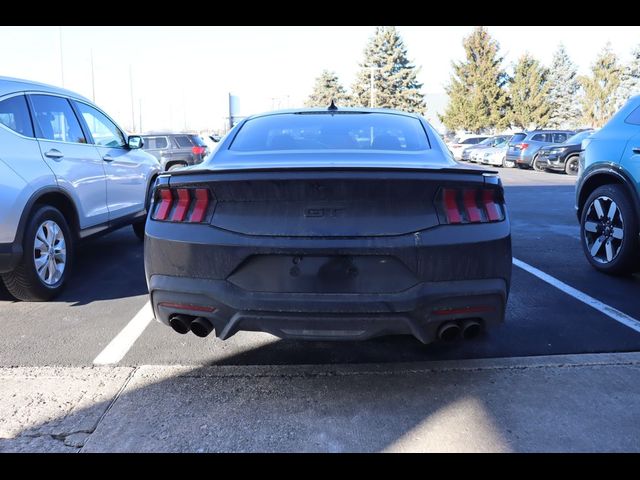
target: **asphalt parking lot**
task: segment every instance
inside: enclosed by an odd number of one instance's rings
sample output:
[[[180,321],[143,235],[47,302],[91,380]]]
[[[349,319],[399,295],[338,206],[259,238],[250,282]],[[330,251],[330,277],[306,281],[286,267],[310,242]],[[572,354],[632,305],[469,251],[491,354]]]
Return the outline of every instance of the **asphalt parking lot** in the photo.
[[[501,170],[512,224],[514,268],[505,324],[472,340],[424,345],[410,337],[385,337],[363,342],[310,342],[284,341],[263,333],[240,333],[225,342],[181,334],[151,320],[143,268],[143,247],[129,228],[86,243],[80,251],[74,276],[62,297],[50,303],[19,303],[0,291],[0,385],[0,452],[467,452],[565,452],[640,451],[638,431],[640,404],[640,288],[640,277],[614,278],[595,272],[582,255],[573,205],[574,177],[518,170]]]
[[[182,336],[157,323],[138,319],[136,328],[129,328],[120,356],[108,356],[106,363],[122,366],[153,365],[253,365],[386,363],[483,358],[640,351],[640,333],[625,324],[640,320],[640,304],[636,297],[640,289],[640,277],[614,278],[598,273],[587,264],[580,246],[577,224],[573,208],[574,177],[513,169],[501,169],[512,226],[514,258],[544,273],[601,303],[600,309],[615,313],[609,315],[542,280],[519,266],[514,265],[512,287],[505,324],[475,339],[448,344],[423,345],[410,337],[386,337],[363,342],[340,343],[284,341],[263,333],[240,333],[225,342],[213,338],[201,339],[191,334]],[[0,291],[0,321],[4,329],[0,341],[0,366],[91,366],[103,351],[137,315],[147,302],[143,263],[143,248],[130,229],[126,228],[85,244],[81,249],[74,276],[64,294],[53,303],[15,303],[4,290]]]

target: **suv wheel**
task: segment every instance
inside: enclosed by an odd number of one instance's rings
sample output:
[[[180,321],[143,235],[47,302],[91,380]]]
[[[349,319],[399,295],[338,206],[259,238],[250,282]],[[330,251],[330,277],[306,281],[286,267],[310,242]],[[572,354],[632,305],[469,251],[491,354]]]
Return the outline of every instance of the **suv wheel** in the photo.
[[[24,251],[22,260],[12,272],[1,275],[7,289],[15,298],[25,301],[46,301],[58,295],[63,289],[69,274],[73,256],[73,240],[67,222],[59,210],[50,206],[42,206],[34,212],[29,221],[25,233],[23,244]]]
[[[167,171],[171,171],[186,167],[188,165],[185,163],[175,163],[171,165],[170,165]]]
[[[533,159],[532,166],[535,171],[541,172],[546,170],[546,169],[540,166],[538,159],[539,158],[537,154]]]
[[[581,242],[586,256],[593,267],[605,273],[616,275],[628,274],[636,271],[639,265],[639,243],[638,236],[639,232],[637,216],[630,198],[622,185],[613,184],[599,187],[589,196],[584,206],[581,217]]]
[[[507,168],[512,168],[516,167],[516,163],[513,161],[508,161],[505,154],[505,156],[502,160],[502,167]]]
[[[566,160],[565,165],[565,173],[568,175],[572,175],[574,176],[578,174],[579,162],[579,158],[577,155],[573,155]]]

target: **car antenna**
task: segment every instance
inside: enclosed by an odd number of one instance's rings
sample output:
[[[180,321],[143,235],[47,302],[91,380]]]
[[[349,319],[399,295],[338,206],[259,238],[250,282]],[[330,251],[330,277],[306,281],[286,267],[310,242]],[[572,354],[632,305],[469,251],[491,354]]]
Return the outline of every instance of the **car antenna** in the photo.
[[[338,107],[335,105],[334,100],[333,98],[331,101],[330,107],[329,105],[328,110],[330,111],[334,111],[338,110]]]

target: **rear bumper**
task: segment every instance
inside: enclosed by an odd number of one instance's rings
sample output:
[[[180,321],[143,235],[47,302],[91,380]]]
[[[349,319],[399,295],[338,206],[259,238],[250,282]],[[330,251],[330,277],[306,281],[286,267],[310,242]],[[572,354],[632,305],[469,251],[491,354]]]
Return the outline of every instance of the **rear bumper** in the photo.
[[[218,337],[225,339],[240,330],[263,331],[282,337],[313,339],[363,339],[386,334],[411,334],[426,344],[436,339],[438,327],[444,322],[479,317],[487,327],[503,322],[511,275],[511,242],[509,221],[499,223],[441,226],[412,234],[384,237],[334,238],[251,237],[205,226],[148,222],[145,244],[145,266],[152,305],[157,319],[166,325],[174,314],[208,318],[213,325]],[[325,270],[326,263],[311,280],[295,270],[295,258],[312,265],[321,256],[346,260],[360,269],[360,277],[353,281],[341,272],[341,260]],[[387,272],[380,265],[367,271],[371,258],[379,258],[382,265],[397,266]]]
[[[377,336],[393,334],[411,334],[425,344],[436,340],[439,326],[447,321],[459,322],[471,318],[480,319],[487,328],[503,322],[509,284],[503,279],[490,279],[443,282],[423,282],[403,292],[388,294],[333,294],[248,292],[223,280],[211,280],[153,275],[149,282],[152,303],[156,318],[168,326],[171,315],[180,314],[206,318],[213,324],[217,337],[224,340],[240,331],[264,331],[282,338],[320,340],[363,340]],[[199,310],[193,311],[187,306],[195,306]],[[216,310],[204,312],[202,307]],[[176,309],[176,304],[186,306]]]
[[[0,273],[7,273],[13,270],[17,265],[20,261],[23,251],[21,245],[14,243],[8,243],[4,244],[0,244]]]

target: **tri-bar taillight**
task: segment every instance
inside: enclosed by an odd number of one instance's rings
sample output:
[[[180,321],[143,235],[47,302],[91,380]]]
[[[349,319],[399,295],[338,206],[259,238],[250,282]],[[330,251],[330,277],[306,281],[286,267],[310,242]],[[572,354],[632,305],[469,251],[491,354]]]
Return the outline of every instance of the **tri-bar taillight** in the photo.
[[[157,188],[155,196],[155,205],[152,218],[154,220],[190,223],[201,223],[206,220],[211,200],[210,194],[208,188],[168,188]]]
[[[500,191],[496,189],[482,188],[464,188],[452,187],[440,189],[436,201],[440,223],[451,224],[485,223],[501,221],[505,219],[504,206],[504,202]]]

